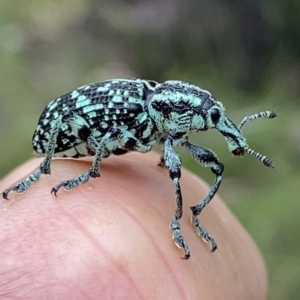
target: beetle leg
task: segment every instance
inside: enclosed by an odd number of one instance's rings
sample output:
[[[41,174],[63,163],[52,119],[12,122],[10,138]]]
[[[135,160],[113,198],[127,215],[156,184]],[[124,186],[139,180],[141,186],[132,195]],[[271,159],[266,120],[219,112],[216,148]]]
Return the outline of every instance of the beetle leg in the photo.
[[[185,253],[183,259],[188,259],[190,256],[190,251],[182,236],[179,221],[182,216],[182,197],[180,185],[181,169],[181,162],[179,157],[177,153],[173,150],[172,139],[168,138],[165,142],[164,149],[164,165],[169,171],[169,175],[173,183],[175,192],[176,208],[174,216],[169,226],[172,231],[172,238],[174,239],[175,243],[179,248],[183,248]]]
[[[206,242],[211,242],[212,246],[211,252],[216,251],[217,246],[214,240],[202,226],[200,225],[198,217],[197,217],[204,208],[212,199],[216,193],[220,185],[222,180],[222,176],[224,169],[224,165],[220,162],[215,154],[210,150],[200,146],[194,145],[186,141],[182,145],[186,150],[198,163],[204,167],[210,167],[212,172],[216,175],[215,180],[210,190],[207,195],[200,203],[195,206],[190,207],[193,213],[192,218],[192,222],[196,229],[197,234]]]
[[[101,162],[102,158],[107,157],[109,153],[113,151],[117,148],[121,148],[132,151],[138,151],[144,153],[150,151],[152,147],[147,145],[144,145],[133,136],[130,132],[120,128],[116,127],[111,127],[108,131],[103,137],[99,143],[96,139],[92,133],[90,136],[86,137],[86,141],[89,147],[95,149],[95,154],[93,162],[91,168],[87,172],[83,173],[78,176],[68,180],[62,182],[54,187],[51,192],[52,193],[56,194],[61,187],[64,187],[65,190],[70,190],[76,187],[81,183],[84,183],[88,181],[90,177],[95,178],[100,176],[99,169]]]
[[[157,166],[158,166],[164,169],[166,168],[167,170],[167,166],[166,165],[164,152],[165,150],[163,146],[163,153],[160,157],[158,164],[157,162]]]
[[[162,136],[158,142],[160,144],[162,144],[162,156],[161,154],[159,162],[157,162],[157,166],[158,166],[164,169],[167,169],[165,162],[164,153],[165,149],[164,151],[165,147],[164,149],[164,144],[167,138],[167,136]]]
[[[143,153],[149,152],[152,148],[152,146],[150,145],[145,145],[141,142],[130,132],[126,130],[120,128],[116,128],[119,130],[118,140],[119,144],[119,147],[129,151],[135,151]]]
[[[103,137],[99,143],[98,143],[93,135],[88,136],[86,139],[88,146],[96,150],[96,151],[92,166],[89,171],[83,173],[71,179],[63,181],[52,188],[51,193],[54,193],[55,197],[60,188],[62,187],[66,190],[70,190],[76,187],[81,183],[86,183],[90,177],[97,178],[95,177],[100,177],[99,168],[100,163],[102,158],[107,154],[107,150],[105,149],[105,145],[110,142],[114,141],[116,137],[116,132],[110,129]]]
[[[54,125],[54,126],[49,135],[49,139],[47,142],[47,146],[44,159],[40,165],[40,170],[32,173],[26,178],[22,181],[10,187],[3,192],[3,198],[8,200],[8,195],[11,191],[15,191],[19,194],[22,193],[31,186],[32,183],[38,181],[40,178],[42,174],[49,174],[51,173],[50,168],[51,160],[55,149],[57,137],[61,126],[61,118],[59,118]]]
[[[165,163],[164,156],[165,155],[161,155],[160,158],[159,162],[157,163],[157,167],[158,166],[164,169],[165,168],[167,168]]]
[[[9,200],[8,195],[11,191],[15,191],[19,194],[23,193],[24,191],[30,187],[32,183],[38,181],[42,173],[40,172],[42,171],[37,171],[32,173],[27,177],[27,178],[20,182],[4,190],[3,194],[3,198],[7,200]]]

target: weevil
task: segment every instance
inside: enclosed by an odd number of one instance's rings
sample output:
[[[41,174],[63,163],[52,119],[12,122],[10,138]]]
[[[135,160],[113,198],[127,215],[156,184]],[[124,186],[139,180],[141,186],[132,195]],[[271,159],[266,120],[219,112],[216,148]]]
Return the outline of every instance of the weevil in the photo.
[[[176,245],[184,250],[184,259],[189,259],[190,251],[182,235],[179,221],[182,216],[182,197],[180,185],[181,169],[181,159],[173,148],[180,145],[191,155],[194,160],[204,167],[209,167],[215,176],[214,182],[205,198],[196,205],[191,207],[192,215],[192,222],[198,235],[206,242],[211,244],[211,253],[217,249],[217,244],[208,232],[200,225],[198,217],[201,212],[213,198],[220,186],[223,176],[224,166],[213,151],[191,143],[188,138],[191,132],[206,131],[210,129],[216,129],[224,136],[230,152],[236,156],[242,156],[247,153],[255,157],[268,167],[273,167],[272,161],[267,157],[249,148],[241,130],[242,126],[248,122],[260,118],[273,118],[277,115],[272,111],[264,111],[244,118],[238,127],[229,119],[222,103],[216,100],[211,93],[195,85],[180,81],[172,80],[161,83],[152,80],[132,79],[114,79],[86,85],[69,92],[49,103],[40,116],[32,141],[33,147],[36,153],[45,156],[38,170],[29,175],[26,179],[10,187],[3,192],[3,197],[8,200],[8,194],[12,191],[22,193],[40,178],[42,174],[50,174],[51,157],[73,157],[94,156],[92,165],[88,171],[70,179],[61,182],[52,188],[52,192],[55,196],[62,186],[65,190],[70,190],[89,180],[100,176],[99,170],[102,159],[107,157],[111,154],[120,155],[133,151],[144,153],[149,152],[155,144],[161,144],[164,148],[158,165],[168,170],[175,190],[176,210],[169,226]]]

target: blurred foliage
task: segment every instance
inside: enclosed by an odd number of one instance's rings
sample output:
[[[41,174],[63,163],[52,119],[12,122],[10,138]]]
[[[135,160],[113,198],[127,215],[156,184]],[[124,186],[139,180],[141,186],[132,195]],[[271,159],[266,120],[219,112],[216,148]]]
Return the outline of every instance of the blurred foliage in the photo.
[[[227,0],[198,1],[144,0],[117,1],[77,0],[39,0],[15,1],[1,0],[0,6],[0,149],[2,156],[0,163],[0,177],[30,156],[32,151],[30,139],[42,109],[49,101],[82,84],[112,78],[142,77],[161,81],[169,79],[181,79],[197,84],[213,92],[217,99],[224,103],[231,118],[237,122],[245,115],[267,109],[275,110],[279,116],[274,120],[258,120],[244,127],[244,131],[250,147],[272,157],[277,167],[273,170],[265,168],[251,157],[233,158],[227,150],[225,141],[221,135],[212,131],[194,135],[192,140],[214,150],[225,164],[225,177],[220,193],[253,237],[264,255],[269,272],[270,284],[269,299],[297,299],[300,293],[300,204],[298,200],[300,176],[299,102],[300,92],[300,0],[247,1]],[[183,157],[183,164],[212,183],[213,175],[195,164],[183,151],[179,150]]]

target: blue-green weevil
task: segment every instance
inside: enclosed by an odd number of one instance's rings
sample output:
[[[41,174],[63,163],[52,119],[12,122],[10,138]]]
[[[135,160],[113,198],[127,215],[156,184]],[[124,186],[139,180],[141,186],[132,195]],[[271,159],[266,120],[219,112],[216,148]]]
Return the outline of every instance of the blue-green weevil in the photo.
[[[192,207],[192,221],[198,235],[206,242],[210,242],[212,246],[211,251],[215,251],[217,246],[214,240],[200,224],[198,218],[199,214],[215,195],[221,183],[224,167],[216,155],[210,150],[189,142],[188,137],[191,132],[205,131],[209,129],[216,129],[223,135],[227,142],[229,150],[234,155],[241,156],[247,153],[255,157],[268,167],[274,167],[271,160],[249,148],[241,130],[243,124],[258,118],[273,118],[277,115],[271,111],[265,111],[244,118],[238,127],[227,117],[224,106],[219,102],[215,100],[211,93],[197,86],[180,81],[171,80],[161,83],[152,80],[132,79],[114,79],[86,85],[76,89],[56,99],[48,104],[42,113],[32,139],[33,147],[36,152],[44,156],[43,160],[38,171],[31,174],[23,181],[5,190],[2,195],[6,200],[10,191],[23,192],[43,174],[50,174],[50,165],[52,157],[71,157],[94,156],[91,168],[86,172],[76,177],[64,181],[53,187],[52,191],[55,195],[61,187],[68,190],[88,181],[90,177],[95,178],[100,176],[99,169],[102,159],[107,157],[111,154],[121,155],[131,151],[136,151],[144,153],[150,151],[155,144],[163,144],[163,153],[158,165],[168,170],[175,189],[176,209],[170,227],[175,244],[184,250],[184,259],[189,259],[190,251],[182,236],[179,221],[182,216],[182,198],[180,186],[181,168],[181,159],[174,150],[174,146],[182,146],[202,167],[209,167],[216,177],[214,182],[206,197],[198,204]]]

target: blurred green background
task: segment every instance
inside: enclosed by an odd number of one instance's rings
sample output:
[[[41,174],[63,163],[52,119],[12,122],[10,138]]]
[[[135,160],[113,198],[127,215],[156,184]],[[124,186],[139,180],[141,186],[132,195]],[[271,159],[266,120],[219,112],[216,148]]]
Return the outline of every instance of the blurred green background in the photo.
[[[113,78],[138,77],[160,81],[175,79],[188,81],[212,91],[216,98],[224,103],[231,119],[238,123],[244,116],[270,108],[278,113],[278,118],[271,120],[258,120],[246,125],[243,131],[251,148],[271,157],[276,165],[274,170],[266,168],[252,157],[234,158],[228,151],[224,138],[217,132],[211,131],[194,135],[192,141],[213,149],[225,165],[225,178],[220,190],[221,195],[253,237],[263,254],[268,268],[270,284],[269,299],[299,299],[300,291],[300,180],[300,140],[299,136],[300,120],[300,0],[275,0],[271,1],[255,0],[191,1],[151,0],[110,1],[82,0],[37,0],[17,1],[0,0],[0,151],[2,155],[0,162],[0,177],[32,155],[31,138],[42,109],[51,100],[72,89],[87,83]],[[210,171],[197,166],[189,156],[181,150],[183,164],[212,184],[213,176]]]

